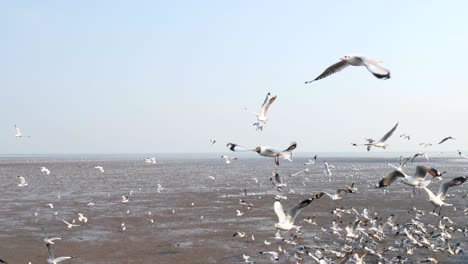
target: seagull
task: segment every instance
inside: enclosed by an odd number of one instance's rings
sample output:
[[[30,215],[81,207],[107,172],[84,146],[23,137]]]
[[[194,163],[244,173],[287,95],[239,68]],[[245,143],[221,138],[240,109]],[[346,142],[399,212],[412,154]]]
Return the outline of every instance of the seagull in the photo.
[[[62,219],[62,220],[67,226],[67,228],[71,229],[73,227],[77,227],[81,225],[75,225],[77,224],[70,223]]]
[[[238,236],[242,238],[246,236],[246,233],[241,231],[238,231],[234,233],[233,236],[234,237]]]
[[[324,173],[330,177],[332,176],[332,174],[330,168],[330,167],[334,167],[335,166],[330,166],[327,161],[324,161],[324,167],[325,165]]]
[[[216,140],[214,139],[210,139],[211,146],[213,146],[216,142]]]
[[[276,165],[279,166],[279,157],[281,157],[284,159],[291,161],[292,153],[293,150],[297,148],[297,144],[296,142],[292,142],[289,147],[283,150],[276,149],[269,147],[263,146],[259,146],[255,148],[255,152],[262,156],[269,157],[274,157]]]
[[[122,201],[120,202],[127,203],[129,200],[129,196],[125,195],[120,197],[122,198]]]
[[[376,187],[379,188],[386,187],[393,183],[397,178],[403,178],[402,182],[407,185],[418,188],[424,188],[430,184],[431,180],[425,180],[425,178],[428,174],[434,177],[441,177],[445,172],[441,173],[435,169],[427,166],[417,166],[415,174],[412,176],[410,176],[398,169],[392,172],[381,180]]]
[[[422,153],[417,153],[412,157],[411,162],[412,163],[413,163],[415,159],[419,156],[423,156],[426,160],[427,161],[429,161],[429,159],[426,153],[420,152]]]
[[[49,207],[51,209],[55,208],[54,207],[52,203],[48,203],[50,204],[46,204],[46,207]]]
[[[102,173],[104,173],[104,170],[102,166],[96,166],[93,168],[97,169]]]
[[[145,158],[145,162],[148,163],[156,164],[156,158],[154,157],[147,157],[149,158]]]
[[[41,167],[40,170],[41,172],[45,172],[47,176],[48,175],[50,174],[50,170],[45,167]]]
[[[301,174],[304,173],[308,174],[309,172],[309,168],[307,168],[305,169],[300,171],[289,175],[289,177],[293,177]]]
[[[47,245],[48,251],[48,256],[47,263],[50,264],[56,264],[65,260],[71,259],[76,257],[74,256],[66,256],[55,258],[55,257],[51,249],[51,247],[48,243]]]
[[[54,244],[54,241],[57,240],[63,240],[63,237],[48,237],[45,231],[45,228],[42,228],[44,233],[43,242],[46,244]]]
[[[24,177],[20,176],[18,176],[18,177],[20,181],[21,182],[17,185],[20,187],[24,187],[29,185],[28,184],[25,179]]]
[[[95,205],[95,203],[93,202],[88,202],[90,203],[86,204],[86,206],[91,207]]]
[[[401,134],[400,137],[405,139],[410,140],[410,135],[405,134]]]
[[[368,138],[366,141],[369,142],[361,145],[367,146],[367,151],[370,151],[372,146],[381,148],[386,149],[386,147],[389,145],[384,143],[387,139],[391,137],[394,132],[397,128],[399,123],[397,122],[395,126],[388,132],[378,141],[377,142],[373,139]],[[358,146],[358,144],[353,143],[352,142],[353,146]]]
[[[361,55],[354,54],[350,54],[342,57],[339,62],[336,63],[325,69],[325,71],[313,80],[305,82],[305,84],[311,83],[318,80],[325,78],[335,73],[340,71],[350,65],[355,66],[364,66],[376,77],[380,79],[390,79],[390,71],[383,66],[382,62],[372,58]]]
[[[463,154],[460,150],[456,150],[458,151],[458,155],[461,157],[462,157],[466,159],[468,159],[468,157]]]
[[[157,192],[160,192],[165,189],[161,186],[162,185],[158,183],[157,186]]]
[[[236,216],[242,216],[244,213],[239,210],[236,210],[237,214]]]
[[[438,144],[441,144],[445,142],[446,141],[452,139],[450,140],[454,140],[456,139],[450,136],[448,137],[446,137],[439,142]]]
[[[425,148],[432,146],[432,144],[430,143],[419,143],[419,145],[424,147]]]
[[[220,157],[224,159],[226,164],[230,164],[231,162],[228,156],[224,155]]]
[[[279,230],[288,231],[292,229],[299,230],[300,226],[295,226],[294,221],[296,217],[302,209],[309,205],[314,199],[320,198],[324,194],[318,194],[313,198],[309,198],[301,201],[297,204],[290,208],[287,212],[287,214],[284,213],[283,208],[279,200],[275,201],[274,206],[274,210],[278,218],[278,223],[274,224],[277,229],[277,235],[279,234]]]
[[[269,108],[272,103],[276,100],[277,96],[272,96],[272,98],[270,93],[268,93],[262,105],[262,108],[260,114],[256,113],[252,113],[256,115],[257,119],[257,121],[259,122],[252,124],[257,126],[257,130],[262,130],[264,124],[265,126],[268,119],[266,115]]]
[[[89,218],[85,217],[82,213],[77,213],[78,217],[78,220],[81,222],[87,223],[88,219]]]
[[[270,254],[271,256],[271,260],[278,262],[279,260],[279,253],[274,251],[262,251],[258,253],[263,254]]]
[[[336,200],[341,199],[343,198],[339,195],[342,193],[355,193],[357,189],[354,187],[354,183],[352,183],[351,186],[343,188],[340,188],[336,190],[334,194],[331,194],[327,192],[322,192],[319,194],[325,194],[331,198],[332,200]]]
[[[439,188],[437,195],[434,195],[431,190],[427,189],[429,188],[424,187],[424,190],[428,193],[430,201],[435,207],[433,211],[434,213],[436,209],[438,206],[439,208],[439,216],[442,206],[452,206],[454,205],[450,204],[444,202],[449,188],[452,187],[458,186],[464,183],[468,178],[468,176],[461,176],[463,177],[458,177],[448,181],[445,181]]]
[[[270,176],[270,180],[276,188],[279,188],[286,187],[286,184],[281,180],[280,175],[276,172],[272,172],[272,173],[273,177],[271,177]],[[276,185],[273,181],[273,178],[274,176],[274,178],[277,183]]]
[[[22,134],[21,130],[15,125],[14,124],[15,131],[16,129],[15,137],[20,138],[30,138],[30,136],[26,136]]]
[[[303,164],[307,166],[310,165],[314,165],[316,161],[317,157],[317,155],[315,155],[313,159],[308,159],[307,162],[306,162]]]
[[[253,149],[249,149],[238,145],[233,143],[228,143],[226,146],[232,151],[251,151],[256,152],[261,156],[269,157],[273,157],[275,160],[276,165],[279,165],[279,157],[282,157],[287,160],[292,161],[291,159],[292,155],[292,151],[297,148],[297,144],[296,142],[292,142],[289,147],[283,150],[281,150],[265,146],[257,146],[257,147]]]

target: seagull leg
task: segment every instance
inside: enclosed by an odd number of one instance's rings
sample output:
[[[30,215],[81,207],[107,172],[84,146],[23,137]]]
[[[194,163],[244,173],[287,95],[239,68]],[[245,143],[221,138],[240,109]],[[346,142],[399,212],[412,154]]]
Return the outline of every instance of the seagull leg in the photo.
[[[439,214],[438,214],[440,217],[441,213],[442,205],[441,207],[440,205],[439,210]]]
[[[438,206],[435,206],[432,212],[435,213],[435,211],[437,207]]]
[[[278,167],[279,165],[279,157],[277,156],[275,156],[275,162]]]

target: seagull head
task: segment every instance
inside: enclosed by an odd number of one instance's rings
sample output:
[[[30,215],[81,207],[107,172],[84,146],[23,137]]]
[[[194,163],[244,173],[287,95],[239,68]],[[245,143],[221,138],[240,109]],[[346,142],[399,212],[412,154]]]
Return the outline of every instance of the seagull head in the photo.
[[[350,55],[346,55],[342,57],[339,59],[343,61],[347,61],[352,57]]]
[[[261,148],[262,147],[258,146],[254,149],[255,152],[260,153],[261,152]]]

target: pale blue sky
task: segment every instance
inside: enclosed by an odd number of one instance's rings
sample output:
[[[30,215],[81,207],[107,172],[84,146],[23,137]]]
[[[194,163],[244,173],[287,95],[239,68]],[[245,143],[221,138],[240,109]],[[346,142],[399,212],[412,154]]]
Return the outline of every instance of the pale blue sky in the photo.
[[[399,120],[400,125],[387,151],[418,150],[417,142],[435,142],[450,135],[458,139],[432,149],[448,151],[460,148],[468,150],[468,77],[465,64],[468,44],[468,37],[466,33],[468,2],[460,1],[213,1],[1,1],[0,6],[0,85],[2,93],[0,100],[0,153],[84,153],[189,152],[224,151],[224,143],[231,141],[249,146],[260,145],[285,146],[294,139],[299,143],[298,151],[366,151],[350,147],[349,142],[358,142],[365,137],[379,138]],[[376,79],[363,68],[353,67],[311,85],[304,85],[304,81],[312,79],[340,57],[350,53],[364,54],[382,60],[392,72],[392,78],[385,81]],[[249,111],[257,111],[268,91],[279,96],[269,112],[270,122],[263,132],[257,132],[251,125],[256,118]],[[14,123],[33,138],[20,141],[14,137]],[[407,142],[397,136],[402,133],[410,133],[415,140]],[[219,144],[213,148],[209,147],[209,138],[216,138]]]

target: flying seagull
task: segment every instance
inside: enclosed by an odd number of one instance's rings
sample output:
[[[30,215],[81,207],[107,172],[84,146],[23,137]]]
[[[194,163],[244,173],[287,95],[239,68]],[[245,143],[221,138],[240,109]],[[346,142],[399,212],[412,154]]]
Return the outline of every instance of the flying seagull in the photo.
[[[41,167],[40,170],[41,172],[45,172],[47,176],[48,175],[50,174],[50,170],[45,167]]]
[[[226,164],[230,164],[231,162],[228,156],[223,155],[223,156],[220,157],[224,159]]]
[[[18,177],[20,181],[21,182],[17,185],[20,187],[24,187],[28,185],[28,184],[25,179],[24,177],[20,176],[18,176]]]
[[[450,140],[454,140],[456,139],[450,136],[448,137],[446,137],[439,142],[438,144],[441,144],[445,142],[446,141],[452,139]]]
[[[456,150],[458,151],[458,155],[463,158],[468,159],[468,157],[463,154],[460,150]]]
[[[257,126],[257,130],[262,130],[264,124],[265,126],[268,119],[266,115],[267,115],[267,112],[271,104],[276,100],[277,96],[272,96],[270,95],[272,94],[268,93],[262,105],[262,108],[260,114],[256,113],[252,113],[256,115],[257,119],[258,122],[254,123],[253,125]]]
[[[329,67],[321,74],[313,80],[305,82],[307,84],[327,77],[335,73],[340,71],[350,65],[355,66],[364,66],[376,77],[380,79],[390,79],[390,71],[383,66],[382,62],[372,58],[360,55],[355,55],[351,54],[340,58],[340,61],[334,64]]]
[[[51,248],[50,244],[47,244],[48,252],[48,256],[47,263],[52,264],[56,264],[65,260],[71,259],[76,257],[74,256],[67,256],[59,257],[55,258],[55,257],[51,249]]]
[[[317,159],[317,155],[316,155],[312,158],[314,159],[308,159],[307,162],[306,162],[303,164],[307,166],[310,165],[314,165]]]
[[[439,208],[439,214],[440,216],[440,211],[442,206],[452,206],[454,205],[450,204],[444,202],[449,188],[452,187],[458,186],[464,183],[468,178],[468,176],[461,176],[463,177],[458,177],[448,181],[445,181],[439,188],[437,195],[434,195],[431,190],[425,187],[424,188],[428,194],[429,196],[430,201],[435,207],[433,211],[434,213],[436,209],[438,206]]]
[[[400,137],[405,139],[410,140],[411,138],[411,136],[406,134],[401,134]]]
[[[321,195],[325,194],[331,198],[332,200],[336,200],[341,199],[343,198],[339,195],[342,193],[354,193],[358,190],[353,186],[356,184],[352,183],[351,186],[343,188],[340,188],[336,190],[334,194],[331,194],[327,192],[322,192],[318,193]]]
[[[274,210],[278,218],[278,223],[274,224],[277,229],[277,235],[279,235],[279,230],[288,231],[292,229],[299,230],[300,226],[295,226],[294,221],[297,216],[301,210],[307,206],[315,199],[319,198],[324,194],[316,194],[313,198],[309,198],[301,201],[297,204],[290,208],[287,212],[287,214],[284,213],[283,208],[279,200],[275,201],[274,206]]]
[[[216,142],[216,140],[214,139],[210,139],[211,146],[213,146]]]
[[[422,153],[417,153],[412,157],[411,162],[412,163],[413,163],[415,159],[419,156],[421,156],[425,158],[427,162],[428,160],[429,162],[429,159],[426,153],[420,152]]]
[[[232,151],[251,151],[256,152],[261,156],[269,157],[273,157],[275,160],[276,165],[279,165],[279,157],[281,157],[287,160],[292,161],[291,159],[292,155],[292,151],[297,148],[297,144],[296,142],[292,142],[289,147],[283,150],[273,148],[265,146],[257,146],[256,148],[252,149],[245,148],[233,143],[228,143],[227,146]]]
[[[15,125],[14,124],[15,132],[16,130],[15,137],[20,138],[30,138],[30,136],[26,136],[22,134],[21,130]]]
[[[366,141],[369,142],[361,145],[367,146],[367,151],[370,151],[372,146],[375,147],[384,148],[385,150],[388,145],[389,144],[385,144],[385,141],[392,136],[392,135],[397,128],[399,123],[397,122],[395,126],[380,139],[381,140],[376,141],[373,139],[367,138]],[[359,144],[352,143],[354,147],[355,146],[359,146]]]
[[[104,173],[104,170],[102,166],[96,166],[93,168],[97,169],[102,173]]]
[[[379,181],[379,183],[375,186],[378,188],[386,187],[392,184],[395,180],[399,178],[403,178],[402,182],[407,185],[412,186],[414,192],[414,188],[424,188],[430,184],[431,180],[424,180],[428,174],[434,177],[441,177],[445,172],[441,173],[435,169],[427,166],[417,166],[415,174],[412,176],[406,174],[400,169],[395,170]]]

